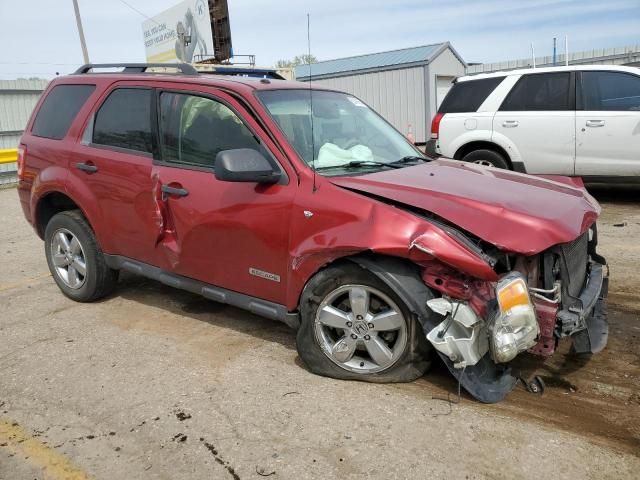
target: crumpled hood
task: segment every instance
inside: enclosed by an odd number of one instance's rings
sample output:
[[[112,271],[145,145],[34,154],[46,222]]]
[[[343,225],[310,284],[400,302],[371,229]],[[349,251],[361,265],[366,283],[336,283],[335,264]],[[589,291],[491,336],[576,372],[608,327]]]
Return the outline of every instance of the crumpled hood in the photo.
[[[600,214],[600,205],[582,188],[574,186],[569,179],[559,177],[556,181],[509,171],[450,160],[440,159],[416,166],[353,177],[332,177],[329,181],[338,186],[385,198],[431,212],[503,250],[529,255],[543,251],[553,245],[571,241],[587,230]]]

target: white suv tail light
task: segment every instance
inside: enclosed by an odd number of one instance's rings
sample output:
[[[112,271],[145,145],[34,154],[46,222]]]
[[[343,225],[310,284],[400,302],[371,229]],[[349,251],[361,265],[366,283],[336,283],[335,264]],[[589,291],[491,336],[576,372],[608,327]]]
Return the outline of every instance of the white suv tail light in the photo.
[[[440,123],[445,114],[443,113],[438,112],[434,117],[432,121],[431,128],[431,139],[438,139],[439,137],[439,131]]]

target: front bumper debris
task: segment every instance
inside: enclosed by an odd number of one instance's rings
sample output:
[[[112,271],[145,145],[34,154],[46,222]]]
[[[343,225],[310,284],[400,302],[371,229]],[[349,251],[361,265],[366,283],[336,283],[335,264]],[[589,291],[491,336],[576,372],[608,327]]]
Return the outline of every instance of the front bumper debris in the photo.
[[[573,349],[575,353],[600,353],[605,347],[608,340],[608,325],[607,308],[608,286],[608,266],[593,262],[587,285],[580,296],[582,305],[581,309],[574,308],[567,310],[558,311],[559,324],[563,329],[568,323],[576,327],[574,331],[570,333],[573,343]]]

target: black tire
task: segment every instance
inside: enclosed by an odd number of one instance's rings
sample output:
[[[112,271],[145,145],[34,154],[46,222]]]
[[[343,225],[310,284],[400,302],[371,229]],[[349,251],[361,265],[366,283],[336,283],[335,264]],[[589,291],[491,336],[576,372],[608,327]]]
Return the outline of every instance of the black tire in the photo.
[[[46,259],[53,278],[64,295],[78,302],[91,302],[101,298],[112,292],[116,285],[119,272],[108,267],[103,254],[96,240],[94,233],[85,218],[79,210],[73,210],[59,213],[53,216],[46,226],[44,239]],[[86,272],[82,279],[83,283],[79,288],[73,288],[69,287],[58,272],[58,268],[54,265],[53,254],[54,249],[52,237],[61,231],[68,232],[77,238],[82,250]]]
[[[432,348],[426,337],[422,327],[396,293],[375,275],[354,264],[346,263],[327,268],[315,275],[307,284],[302,294],[300,303],[301,321],[296,340],[297,350],[301,358],[310,371],[318,375],[347,380],[356,380],[380,383],[410,382],[422,376],[429,367]],[[400,309],[406,323],[406,345],[396,361],[385,370],[371,373],[353,372],[342,367],[332,361],[322,350],[314,328],[317,311],[322,301],[339,287],[345,285],[364,285],[376,289],[391,299]]]
[[[506,159],[500,154],[492,150],[484,149],[475,150],[465,155],[462,159],[463,161],[471,163],[476,163],[487,164],[482,162],[486,162],[497,168],[505,169],[509,170],[509,165]]]

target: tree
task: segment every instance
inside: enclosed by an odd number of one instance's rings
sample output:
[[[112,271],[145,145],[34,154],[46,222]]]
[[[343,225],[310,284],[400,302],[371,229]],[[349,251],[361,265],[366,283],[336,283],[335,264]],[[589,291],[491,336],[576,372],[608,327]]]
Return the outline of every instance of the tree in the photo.
[[[312,55],[306,54],[296,55],[292,60],[278,60],[276,63],[276,68],[291,68],[295,67],[299,65],[305,65],[311,63],[317,63],[318,61],[316,57]]]

